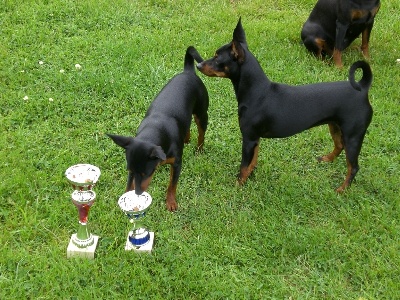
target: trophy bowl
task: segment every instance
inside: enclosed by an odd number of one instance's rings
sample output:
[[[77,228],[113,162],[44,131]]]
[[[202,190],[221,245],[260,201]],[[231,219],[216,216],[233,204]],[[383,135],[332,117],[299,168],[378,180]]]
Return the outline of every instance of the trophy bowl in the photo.
[[[82,191],[85,190],[91,190],[98,180],[101,173],[99,168],[93,165],[87,164],[78,164],[68,168],[65,173],[65,175],[70,183],[72,184],[74,189],[78,189]]]
[[[141,193],[143,194],[137,195],[134,190],[127,192],[120,197],[118,201],[118,204],[121,209],[128,217],[133,224],[134,219],[138,219],[144,217],[152,202],[152,197],[146,192]]]

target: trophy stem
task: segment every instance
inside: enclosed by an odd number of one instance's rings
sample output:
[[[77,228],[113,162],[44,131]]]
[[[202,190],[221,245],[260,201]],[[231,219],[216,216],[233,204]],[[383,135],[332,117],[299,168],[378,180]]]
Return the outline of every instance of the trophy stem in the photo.
[[[77,238],[83,240],[85,240],[89,238],[90,236],[90,232],[89,234],[87,223],[83,223],[79,222],[79,225],[77,233]]]
[[[74,239],[73,238],[73,242],[77,247],[81,248],[85,248],[93,244],[94,243],[94,239],[92,235],[89,231],[88,228],[87,223],[78,222],[80,223],[79,224],[78,230]]]

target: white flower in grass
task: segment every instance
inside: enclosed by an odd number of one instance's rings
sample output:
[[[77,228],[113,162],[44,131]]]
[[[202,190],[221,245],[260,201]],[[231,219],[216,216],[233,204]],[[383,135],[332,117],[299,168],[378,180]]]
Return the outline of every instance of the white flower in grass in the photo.
[[[23,99],[24,100],[26,101],[30,98],[28,96],[24,96]]]
[[[83,67],[79,64],[75,64],[75,68],[78,70],[79,70]]]
[[[59,69],[61,70],[58,72],[63,73],[66,71],[64,69]]]
[[[38,65],[43,65],[45,63],[42,61],[37,62],[40,64]]]
[[[52,102],[55,100],[53,98],[49,98],[49,101]]]
[[[395,60],[398,62],[396,63],[400,63],[400,59]]]

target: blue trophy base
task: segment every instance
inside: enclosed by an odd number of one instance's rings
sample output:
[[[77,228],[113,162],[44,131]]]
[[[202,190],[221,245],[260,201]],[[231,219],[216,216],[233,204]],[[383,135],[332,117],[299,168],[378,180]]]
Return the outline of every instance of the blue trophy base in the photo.
[[[125,248],[126,251],[133,251],[131,250],[138,252],[151,252],[153,247],[154,239],[154,232],[149,232],[150,238],[148,242],[142,246],[138,247],[132,244],[129,238],[133,233],[131,230],[128,234],[126,241]]]

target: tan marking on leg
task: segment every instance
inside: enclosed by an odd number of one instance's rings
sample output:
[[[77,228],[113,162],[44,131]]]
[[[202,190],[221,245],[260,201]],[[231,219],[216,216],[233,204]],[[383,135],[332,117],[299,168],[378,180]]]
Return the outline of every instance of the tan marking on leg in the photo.
[[[326,42],[325,40],[320,38],[316,38],[315,40],[315,44],[316,44],[318,48],[318,53],[317,51],[316,56],[320,59],[322,59],[322,52],[324,52],[330,55],[332,54],[332,50],[327,47]]]
[[[352,167],[348,160],[346,158],[347,166],[347,173],[346,178],[342,185],[338,188],[337,188],[336,192],[341,193],[343,193],[348,186],[350,186],[351,182],[352,172]]]
[[[176,201],[176,194],[177,184],[174,185],[173,182],[173,176],[174,174],[173,167],[171,164],[170,175],[170,180],[169,185],[167,191],[166,204],[167,210],[172,211],[176,211],[178,207],[178,205]]]
[[[344,67],[343,66],[342,61],[342,54],[340,50],[339,52],[339,50],[335,48],[333,52],[333,59],[335,63],[336,66],[340,68]]]
[[[380,8],[380,2],[379,5],[372,10],[371,9],[371,14],[374,18],[378,12]]]
[[[365,29],[362,33],[362,43],[361,48],[363,55],[366,59],[369,59],[369,34],[368,29]]]
[[[174,164],[175,160],[175,158],[173,157],[169,157],[171,158],[168,158],[160,163],[160,165],[168,164],[172,164],[170,165]]]
[[[194,119],[197,126],[198,132],[197,150],[197,151],[201,152],[203,149],[204,142],[205,138],[205,132],[201,125],[199,118],[198,119],[197,115],[194,115]]]
[[[332,152],[328,154],[318,158],[318,161],[331,162],[342,152],[344,148],[341,131],[338,125],[334,124],[328,124],[331,136],[334,143],[334,148]]]
[[[254,152],[252,160],[248,166],[246,167],[241,167],[239,176],[237,184],[238,183],[239,185],[243,185],[246,181],[253,171],[257,164],[259,148],[259,144],[258,142],[254,149]]]

